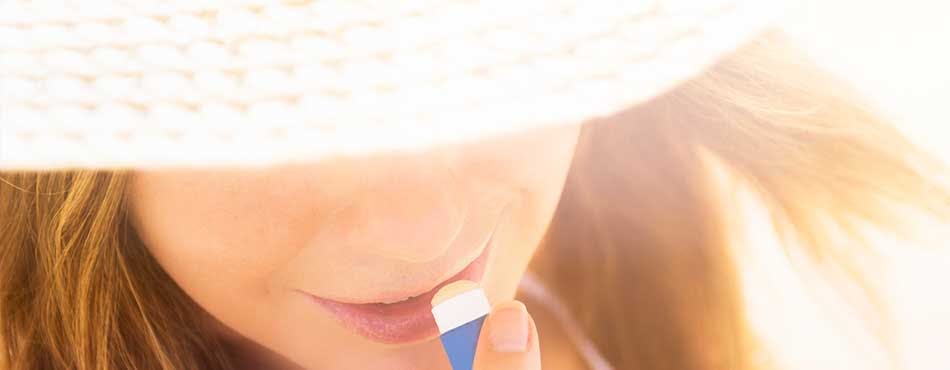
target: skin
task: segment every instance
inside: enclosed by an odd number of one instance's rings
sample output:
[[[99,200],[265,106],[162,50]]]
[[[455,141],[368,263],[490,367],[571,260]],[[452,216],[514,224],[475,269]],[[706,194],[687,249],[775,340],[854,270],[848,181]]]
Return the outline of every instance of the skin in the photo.
[[[437,336],[406,344],[386,344],[372,341],[341,326],[328,312],[308,299],[302,292],[342,301],[365,302],[431,288],[472,260],[495,224],[494,243],[482,285],[495,308],[512,304],[517,285],[554,214],[576,145],[580,126],[568,125],[411,153],[391,153],[261,168],[216,170],[162,169],[136,172],[128,194],[133,226],[156,259],[182,289],[219,322],[222,334],[246,350],[247,362],[279,368],[295,364],[310,369],[449,369]],[[523,355],[525,366],[534,366],[539,341],[531,320],[532,344],[526,353],[498,357],[480,352],[481,370],[510,365]]]

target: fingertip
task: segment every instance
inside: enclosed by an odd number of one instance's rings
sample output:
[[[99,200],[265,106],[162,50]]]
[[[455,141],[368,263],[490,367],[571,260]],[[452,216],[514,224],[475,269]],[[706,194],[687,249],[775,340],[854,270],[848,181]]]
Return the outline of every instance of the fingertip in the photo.
[[[513,301],[500,305],[493,309],[489,317],[488,331],[489,341],[494,352],[511,353],[524,352],[529,349],[530,331],[530,318],[524,303]]]
[[[515,300],[508,301],[496,304],[492,309],[492,313],[500,310],[507,309],[516,308],[527,312],[527,307],[521,301]]]
[[[483,370],[505,369],[518,370],[530,370],[539,369],[540,363],[540,357],[536,326],[525,305],[518,301],[509,301],[495,305],[488,317],[478,347],[476,361],[476,369]]]

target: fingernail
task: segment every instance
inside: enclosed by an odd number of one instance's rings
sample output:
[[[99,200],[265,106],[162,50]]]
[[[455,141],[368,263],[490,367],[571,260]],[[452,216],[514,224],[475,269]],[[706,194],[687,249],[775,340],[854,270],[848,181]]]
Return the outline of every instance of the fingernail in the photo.
[[[499,309],[490,315],[490,339],[494,351],[509,353],[523,352],[527,351],[529,335],[529,321],[527,312],[524,305],[519,302],[515,305]]]

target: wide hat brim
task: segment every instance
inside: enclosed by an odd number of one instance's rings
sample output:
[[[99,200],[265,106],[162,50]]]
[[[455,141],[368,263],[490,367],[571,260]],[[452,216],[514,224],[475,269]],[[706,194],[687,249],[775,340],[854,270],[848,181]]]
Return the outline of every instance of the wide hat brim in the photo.
[[[411,151],[553,125],[579,123],[611,114],[647,100],[698,74],[773,23],[778,13],[777,2],[760,0],[494,1],[257,1],[10,1],[0,4],[0,169],[123,168],[234,166],[261,165],[391,151]]]

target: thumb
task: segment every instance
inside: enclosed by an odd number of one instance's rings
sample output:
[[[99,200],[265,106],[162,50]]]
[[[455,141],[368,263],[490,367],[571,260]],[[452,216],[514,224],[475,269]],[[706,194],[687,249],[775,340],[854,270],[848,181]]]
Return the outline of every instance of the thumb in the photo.
[[[518,301],[510,301],[495,306],[487,318],[478,342],[474,364],[474,370],[541,370],[539,342],[535,323],[528,313],[524,304]]]

